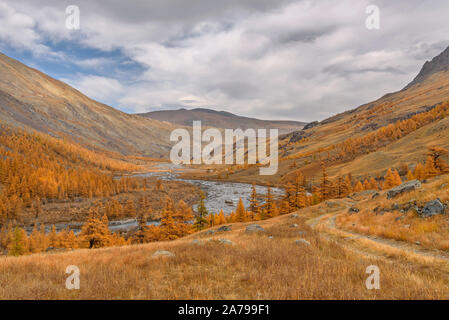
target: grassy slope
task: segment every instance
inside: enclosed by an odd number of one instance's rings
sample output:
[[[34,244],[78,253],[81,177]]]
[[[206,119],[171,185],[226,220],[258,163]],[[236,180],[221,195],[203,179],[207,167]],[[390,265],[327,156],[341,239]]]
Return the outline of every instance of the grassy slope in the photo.
[[[412,264],[401,256],[390,258],[372,258],[355,253],[344,246],[328,240],[305,224],[303,219],[288,215],[260,222],[266,233],[249,235],[244,232],[246,224],[238,223],[232,225],[232,231],[209,236],[202,233],[171,242],[163,242],[118,248],[91,250],[80,250],[58,254],[40,254],[15,258],[9,257],[0,258],[0,299],[171,299],[388,299],[407,299],[414,298],[425,299],[448,298],[447,273],[430,265]],[[68,265],[77,265],[81,272],[81,289],[70,291],[65,288],[65,270]],[[381,290],[367,290],[365,284],[367,276],[366,267],[375,264],[381,269]],[[320,205],[303,210],[300,215],[312,217],[328,212]],[[160,249],[172,251],[176,256],[172,258],[153,258],[151,254]],[[205,242],[209,239],[226,238],[232,240],[234,245],[225,245],[215,241]],[[300,238],[308,239],[312,246],[298,245],[293,241]],[[203,245],[191,244],[194,237],[205,241]],[[306,235],[299,235],[299,231],[306,231]],[[299,224],[297,228],[291,227],[292,223]]]
[[[227,177],[228,180],[265,183],[283,183],[285,177],[298,168],[310,178],[318,177],[320,173],[319,161],[310,157],[295,159],[297,165],[295,169],[289,168],[293,160],[285,160],[286,156],[311,152],[344,141],[349,138],[363,136],[372,131],[371,129],[364,129],[365,125],[375,124],[380,127],[396,122],[399,118],[409,115],[410,113],[423,111],[427,107],[449,100],[449,72],[444,72],[432,76],[423,84],[385,96],[371,103],[363,105],[358,108],[327,119],[318,126],[304,131],[309,135],[306,142],[293,145],[287,143],[292,135],[287,135],[280,143],[280,154],[281,160],[277,174],[273,176],[259,176],[257,167],[250,167],[244,170],[239,170]],[[423,161],[426,147],[430,145],[449,146],[449,120],[445,119],[428,125],[414,133],[368,155],[363,155],[352,161],[342,164],[332,164],[328,170],[331,176],[341,173],[353,172],[354,177],[373,175],[379,172],[385,172],[388,168],[397,166],[402,162],[410,162]],[[285,146],[287,153],[283,152]]]

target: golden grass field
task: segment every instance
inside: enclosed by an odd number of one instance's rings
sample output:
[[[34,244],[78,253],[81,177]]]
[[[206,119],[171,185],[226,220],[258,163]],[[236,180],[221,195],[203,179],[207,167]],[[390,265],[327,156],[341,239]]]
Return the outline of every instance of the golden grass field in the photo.
[[[449,298],[448,276],[447,271],[428,262],[412,262],[401,255],[378,256],[374,258],[358,253],[337,240],[322,236],[305,223],[306,219],[287,215],[259,222],[266,232],[248,235],[244,231],[248,223],[231,224],[232,231],[219,233],[209,236],[204,233],[192,235],[186,238],[170,242],[162,242],[140,245],[92,250],[79,250],[56,254],[40,254],[18,257],[0,257],[0,299],[7,299],[445,299]],[[66,290],[65,281],[68,276],[65,271],[68,265],[77,265],[80,270],[80,290]],[[376,265],[380,270],[380,290],[367,290],[365,283],[367,278],[366,267]],[[323,213],[322,205],[307,209],[302,215],[311,217]],[[153,258],[152,254],[157,250],[170,250],[176,257]],[[207,239],[229,238],[234,244],[228,245]],[[312,245],[296,244],[295,239],[307,239]],[[203,244],[193,244],[192,239],[201,239]],[[306,235],[299,235],[299,231],[305,231]],[[294,223],[299,225],[295,228],[290,226]]]
[[[422,188],[405,194],[390,200],[386,199],[384,192],[379,198],[373,199],[368,198],[359,202],[357,206],[361,209],[360,213],[352,215],[346,212],[338,216],[336,220],[337,226],[360,233],[373,235],[412,243],[419,242],[421,246],[431,249],[436,249],[449,252],[449,218],[445,215],[441,215],[428,218],[422,218],[413,210],[403,212],[391,209],[396,205],[401,208],[412,202],[422,206],[428,201],[439,198],[443,203],[447,203],[449,199],[448,189],[449,183],[449,175],[444,175],[433,179],[427,183],[424,184]],[[384,214],[374,214],[375,208],[378,208],[378,211],[385,210]]]

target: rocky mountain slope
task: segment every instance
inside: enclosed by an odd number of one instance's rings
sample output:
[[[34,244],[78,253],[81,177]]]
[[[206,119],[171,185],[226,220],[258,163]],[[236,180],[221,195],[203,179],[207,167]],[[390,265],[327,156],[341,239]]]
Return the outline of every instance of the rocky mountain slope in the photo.
[[[424,161],[427,148],[431,146],[449,147],[449,117],[439,118],[411,132],[376,146],[370,144],[362,153],[360,146],[361,141],[369,135],[390,130],[392,125],[400,125],[400,121],[409,119],[416,115],[430,116],[437,105],[449,101],[449,48],[430,62],[426,63],[417,77],[408,85],[404,89],[394,93],[387,94],[377,100],[334,116],[320,122],[315,122],[307,125],[301,130],[284,135],[280,140],[280,163],[278,172],[275,176],[263,177],[257,175],[259,168],[255,167],[234,170],[228,177],[233,180],[247,181],[256,179],[260,182],[274,182],[283,183],[293,176],[296,171],[300,170],[313,180],[318,178],[321,172],[320,163],[324,161],[330,175],[334,177],[339,174],[352,173],[354,177],[374,176],[383,175],[389,167],[397,167],[402,163],[414,164],[418,161]],[[350,148],[338,149],[336,146],[347,143]],[[349,150],[358,155],[348,159],[347,154]],[[399,128],[399,132],[404,132],[406,128]],[[341,155],[337,153],[344,151]]]
[[[17,127],[32,129],[61,138],[65,137],[79,143],[128,155],[133,154],[145,155],[155,157],[168,156],[170,144],[169,138],[172,128],[169,124],[154,120],[127,114],[91,99],[61,81],[56,80],[9,57],[0,53],[0,122]]]

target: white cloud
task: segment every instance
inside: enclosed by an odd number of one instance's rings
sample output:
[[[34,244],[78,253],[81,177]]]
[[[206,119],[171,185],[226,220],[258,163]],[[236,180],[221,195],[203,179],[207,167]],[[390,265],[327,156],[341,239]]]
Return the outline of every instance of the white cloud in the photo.
[[[372,31],[365,29],[366,7],[372,1],[364,0],[320,1],[298,0],[273,1],[269,0],[232,0],[212,3],[208,0],[139,1],[127,2],[111,0],[106,6],[98,2],[80,0],[81,20],[81,31],[77,34],[64,29],[65,7],[55,0],[46,0],[44,5],[28,0],[18,5],[8,0],[8,21],[0,33],[0,39],[33,50],[43,44],[43,39],[71,41],[83,47],[105,50],[119,49],[131,60],[139,63],[145,69],[141,75],[129,74],[128,78],[121,72],[117,79],[79,74],[68,81],[90,96],[128,110],[143,112],[150,109],[184,105],[194,107],[203,106],[255,117],[311,120],[320,119],[372,100],[388,92],[400,89],[415,76],[425,59],[430,59],[449,44],[449,36],[445,13],[449,11],[449,2],[441,0],[428,4],[416,0],[406,1],[375,1],[380,8],[381,29]],[[84,69],[95,69],[109,63],[105,58],[88,58],[75,63]],[[8,34],[17,34],[14,39]]]

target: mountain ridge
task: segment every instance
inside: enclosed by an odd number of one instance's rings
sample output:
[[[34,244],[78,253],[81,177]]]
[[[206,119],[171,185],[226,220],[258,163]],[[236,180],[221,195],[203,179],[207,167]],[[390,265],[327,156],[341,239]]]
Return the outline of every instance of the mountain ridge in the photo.
[[[138,114],[140,116],[157,120],[169,122],[175,124],[187,126],[191,126],[193,121],[197,121],[200,120],[204,126],[234,129],[240,128],[244,130],[251,128],[266,128],[264,129],[274,128],[279,129],[280,133],[286,133],[301,129],[307,124],[305,122],[282,120],[264,120],[237,115],[226,111],[220,111],[204,108],[199,108],[191,109],[182,108],[175,110],[162,110]]]
[[[175,128],[156,120],[147,119],[120,111],[90,98],[61,81],[53,78],[40,71],[25,65],[19,61],[0,53],[0,120],[8,125],[34,130],[62,138],[70,138],[75,142],[128,155],[143,155],[155,157],[166,157],[172,145],[169,139],[170,131]]]

